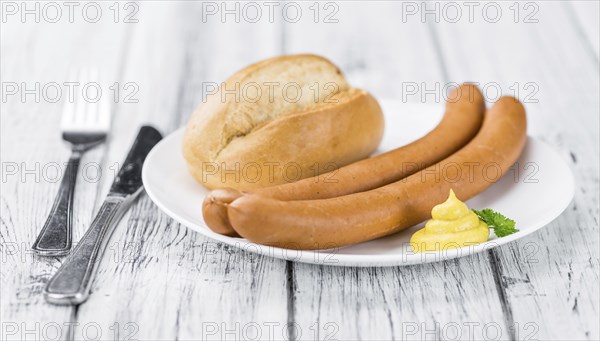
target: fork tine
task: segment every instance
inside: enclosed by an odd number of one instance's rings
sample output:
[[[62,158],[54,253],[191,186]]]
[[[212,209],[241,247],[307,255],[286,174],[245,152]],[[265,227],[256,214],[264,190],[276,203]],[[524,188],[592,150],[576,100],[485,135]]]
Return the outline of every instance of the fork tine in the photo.
[[[94,102],[90,101],[87,101],[87,110],[85,120],[86,125],[89,127],[93,127],[97,123],[98,115],[98,105],[99,107],[98,101]],[[89,84],[94,83],[99,85],[97,70],[94,68],[90,69],[88,74],[89,76],[88,80]],[[95,96],[102,95],[97,93],[96,93]],[[88,86],[88,90],[90,89]]]
[[[97,122],[99,129],[106,130],[110,129],[111,117],[111,99],[109,93],[104,94],[99,102],[98,118]]]
[[[94,92],[97,90],[102,91],[99,76],[98,68],[85,68],[78,71],[78,79],[79,85],[77,89],[78,93],[74,102],[66,101],[61,128],[64,131],[79,132],[83,133],[87,132],[92,133],[105,133],[109,130],[111,117],[110,100],[110,93]],[[83,91],[86,86],[89,91]],[[96,85],[101,88],[96,90]],[[95,86],[88,86],[93,83]],[[97,99],[94,103],[91,101]]]
[[[86,108],[86,101],[84,96],[83,87],[87,84],[88,78],[87,69],[82,69],[79,73],[78,79],[79,85],[78,87],[79,91],[79,96],[76,96],[75,115],[73,122],[73,126],[81,126],[85,124]]]
[[[63,111],[61,119],[61,129],[64,130],[71,126],[75,118],[74,116],[75,114],[75,103],[69,100],[71,99],[67,98],[64,104]]]
[[[72,98],[67,94],[64,104],[61,120],[61,130],[64,130],[71,126],[75,119],[75,98]],[[70,69],[68,73],[68,80],[71,82],[76,79],[76,74],[74,70]]]

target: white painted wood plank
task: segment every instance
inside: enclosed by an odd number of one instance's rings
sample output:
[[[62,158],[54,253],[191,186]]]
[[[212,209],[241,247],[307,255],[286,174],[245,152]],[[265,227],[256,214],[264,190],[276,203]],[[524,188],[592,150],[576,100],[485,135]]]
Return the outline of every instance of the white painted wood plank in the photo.
[[[366,339],[370,340],[397,339],[432,339],[436,338],[481,339],[497,327],[503,334],[502,339],[508,338],[508,328],[503,316],[503,310],[488,257],[484,254],[459,260],[418,266],[382,269],[342,268],[296,264],[294,268],[294,319],[302,328],[301,339]],[[308,51],[328,56],[340,66],[354,85],[363,87],[378,96],[402,99],[403,87],[409,83],[444,83],[445,70],[435,48],[428,25],[419,20],[402,22],[402,3],[380,2],[367,7],[364,2],[340,3],[339,24],[320,24],[288,25],[286,47],[289,52]],[[405,101],[422,102],[421,96],[406,96]],[[430,96],[427,101],[435,100]]]
[[[287,335],[287,297],[285,262],[255,255],[209,240],[177,223],[160,212],[145,195],[135,205],[116,230],[110,244],[109,257],[103,260],[89,301],[78,309],[76,318],[82,325],[96,323],[104,327],[118,323],[122,335],[130,331],[133,338],[173,340],[254,338],[271,339]],[[139,103],[119,105],[114,132],[106,158],[108,163],[120,162],[127,150],[138,126],[150,122],[166,133],[185,123],[187,117],[202,99],[203,81],[220,82],[237,68],[268,55],[277,40],[268,38],[263,27],[248,25],[231,25],[220,30],[220,23],[201,23],[200,3],[183,3],[145,2],[140,5],[140,23],[133,28],[130,47],[125,63],[123,78],[140,84]],[[109,183],[105,183],[103,187],[104,194]]]
[[[504,22],[486,25],[440,25],[435,27],[440,36],[450,76],[456,79],[475,79],[484,82],[498,82],[507,94],[513,93],[508,87],[516,81],[522,85],[530,81],[540,89],[527,104],[530,134],[546,141],[557,148],[571,164],[575,173],[577,190],[573,204],[562,216],[541,231],[492,253],[495,266],[500,273],[504,297],[509,304],[509,315],[516,325],[530,327],[515,336],[523,338],[529,335],[539,339],[596,339],[600,336],[597,323],[600,302],[598,280],[599,273],[598,206],[598,114],[600,110],[598,65],[585,40],[560,2],[540,2],[538,24],[521,25]],[[486,49],[469,49],[469,47],[486,45]],[[522,86],[520,96],[523,101],[526,95]]]
[[[186,230],[158,211],[146,197],[141,199],[118,227],[96,283],[91,301],[76,311],[45,305],[39,293],[59,261],[8,258],[8,243],[31,243],[44,220],[58,184],[36,184],[14,178],[2,184],[2,256],[9,260],[2,264],[2,321],[22,323],[41,322],[43,327],[76,319],[80,336],[100,328],[103,338],[125,337],[161,339],[238,338],[259,329],[263,339],[282,334],[281,326],[289,319],[300,324],[299,338],[378,339],[394,337],[421,338],[431,334],[453,338],[454,324],[458,324],[462,339],[468,339],[468,323],[472,323],[476,333],[493,332],[497,323],[507,337],[510,320],[521,323],[520,339],[528,334],[523,323],[535,322],[540,329],[535,338],[561,337],[598,338],[598,329],[588,322],[598,314],[598,217],[598,153],[598,132],[588,128],[598,126],[597,70],[587,68],[582,50],[583,43],[572,30],[559,31],[570,23],[549,6],[546,24],[527,28],[518,26],[433,25],[442,45],[445,68],[441,67],[427,27],[418,22],[400,23],[401,15],[380,5],[369,10],[340,2],[340,24],[288,24],[283,49],[288,52],[310,52],[324,54],[339,64],[353,82],[381,96],[397,97],[403,82],[466,80],[499,81],[503,90],[515,80],[539,82],[541,102],[530,110],[531,133],[563,148],[564,155],[571,158],[578,175],[578,194],[572,210],[546,229],[519,244],[488,255],[443,263],[400,269],[341,269],[297,264],[287,269],[292,277],[291,316],[287,316],[285,263],[225,248]],[[126,49],[120,49],[127,25],[80,25],[76,33],[71,27],[34,25],[13,36],[2,25],[2,81],[62,80],[70,64],[100,64],[108,71],[110,80],[133,81],[140,85],[140,104],[119,104],[116,128],[105,159],[101,148],[90,153],[84,161],[102,162],[105,167],[121,161],[139,125],[147,120],[167,132],[182,124],[202,93],[202,81],[218,82],[245,64],[277,53],[279,34],[272,25],[199,23],[200,14],[196,6],[167,6],[143,1],[139,18],[147,20],[133,26]],[[11,102],[2,103],[2,162],[51,162],[68,157],[56,134],[61,105]],[[76,239],[89,223],[96,198],[105,194],[110,180],[103,178],[101,184],[80,182],[77,197]],[[522,263],[531,255],[530,240],[537,246],[532,263]],[[500,275],[501,291],[494,286],[494,276]],[[566,335],[566,326],[577,326],[577,330]],[[12,148],[17,139],[24,149]],[[18,52],[31,48],[25,57]]]
[[[301,339],[359,339],[370,340],[393,339],[418,340],[427,339],[482,339],[497,329],[505,340],[508,336],[497,296],[492,270],[486,257],[475,256],[459,260],[400,269],[396,268],[354,268],[320,267],[299,264],[295,268],[295,319],[306,332],[301,335]]]
[[[570,21],[574,22],[574,27],[578,32],[589,44],[595,53],[597,57],[600,57],[600,2],[596,1],[567,1],[569,2],[564,2],[568,16],[573,16]]]
[[[352,84],[372,92],[376,97],[401,98],[403,84],[410,82],[423,82],[438,81],[443,75],[440,64],[430,41],[431,37],[425,26],[420,23],[402,23],[403,4],[383,1],[368,4],[364,1],[351,1],[347,2],[336,2],[334,6],[326,8],[324,4],[319,5],[320,11],[319,22],[314,24],[315,12],[313,2],[303,3],[303,20],[296,23],[286,23],[285,28],[285,35],[284,53],[313,53],[325,56],[338,65]],[[421,101],[418,97],[408,96],[407,101]]]
[[[19,93],[2,101],[1,115],[2,197],[0,234],[1,238],[1,295],[0,314],[2,318],[2,338],[19,340],[53,338],[67,335],[74,308],[48,305],[43,299],[42,292],[45,284],[60,265],[60,258],[35,257],[29,250],[43,224],[52,205],[69,152],[68,146],[62,142],[59,126],[62,109],[68,91],[63,82],[76,81],[67,71],[71,67],[98,66],[104,73],[106,83],[114,76],[118,60],[118,46],[122,43],[123,31],[109,21],[100,21],[94,24],[80,23],[35,23],[32,19],[22,23],[19,18],[2,23],[2,82],[16,82],[21,92],[24,88],[33,89],[39,81],[40,97],[37,101],[34,94],[28,95],[22,100]],[[97,186],[93,178],[86,181],[79,178],[75,194],[74,241],[76,241],[90,222]],[[82,168],[87,165],[92,171],[101,159],[105,147],[101,146],[86,153],[81,162]],[[44,86],[53,82],[62,89],[62,99],[54,103],[55,93],[44,96]],[[105,49],[108,43],[117,46],[110,50]],[[108,91],[107,84],[103,84],[103,89]],[[82,98],[78,87],[77,97]]]

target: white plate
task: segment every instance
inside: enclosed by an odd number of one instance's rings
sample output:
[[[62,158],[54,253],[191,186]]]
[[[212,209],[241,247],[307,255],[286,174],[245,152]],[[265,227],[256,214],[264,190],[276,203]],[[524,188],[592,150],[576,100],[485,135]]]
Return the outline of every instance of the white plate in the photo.
[[[574,178],[568,166],[558,154],[544,143],[529,137],[524,151],[514,169],[486,191],[467,202],[470,208],[492,208],[514,219],[520,232],[503,238],[492,238],[488,242],[474,246],[431,253],[415,254],[408,243],[410,237],[420,226],[416,226],[391,236],[353,246],[333,250],[315,251],[297,251],[259,245],[240,238],[233,238],[214,233],[206,226],[201,213],[201,205],[207,191],[190,176],[180,150],[184,129],[180,129],[162,140],[149,154],[143,167],[143,180],[146,191],[157,206],[178,222],[210,238],[251,252],[288,260],[310,263],[345,266],[391,266],[416,264],[455,258],[472,254],[519,239],[547,225],[562,213],[572,200],[574,192]],[[410,142],[425,134],[439,122],[443,113],[443,107],[439,105],[410,104],[390,100],[381,102],[385,113],[386,129],[379,152],[386,151]]]

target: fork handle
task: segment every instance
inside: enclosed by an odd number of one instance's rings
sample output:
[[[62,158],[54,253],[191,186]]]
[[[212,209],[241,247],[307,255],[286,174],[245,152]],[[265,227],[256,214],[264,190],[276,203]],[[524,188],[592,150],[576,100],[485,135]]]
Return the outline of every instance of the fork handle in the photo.
[[[72,244],[72,227],[73,197],[77,173],[82,155],[81,151],[74,149],[69,160],[53,205],[48,217],[40,233],[32,246],[33,251],[42,256],[58,256],[67,254],[71,248]]]

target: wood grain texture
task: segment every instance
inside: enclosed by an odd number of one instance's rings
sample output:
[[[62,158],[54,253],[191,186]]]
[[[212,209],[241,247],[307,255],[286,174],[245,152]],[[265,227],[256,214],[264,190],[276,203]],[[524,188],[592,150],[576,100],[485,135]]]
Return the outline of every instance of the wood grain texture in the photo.
[[[138,87],[137,103],[125,103],[122,96],[114,108],[113,130],[109,142],[84,156],[92,180],[77,182],[74,241],[81,237],[99,206],[139,126],[150,122],[166,134],[183,125],[210,83],[218,83],[247,64],[280,53],[315,53],[325,55],[340,66],[352,83],[380,97],[404,97],[406,83],[416,83],[421,91],[450,82],[476,81],[489,85],[491,98],[495,88],[528,97],[529,133],[557,148],[570,163],[578,179],[575,202],[556,221],[535,234],[490,252],[445,262],[398,268],[343,268],[297,264],[259,256],[211,241],[176,223],[142,196],[118,225],[102,262],[88,302],[77,308],[46,305],[41,295],[44,285],[63,259],[34,257],[28,249],[44,221],[58,187],[49,164],[66,161],[69,151],[60,141],[59,122],[63,102],[34,101],[30,95],[23,104],[18,94],[1,103],[1,146],[2,164],[0,246],[0,283],[2,339],[53,339],[56,331],[67,334],[71,323],[75,338],[124,339],[156,340],[239,339],[368,339],[599,339],[599,180],[598,176],[600,92],[598,56],[598,1],[538,2],[537,23],[514,22],[509,2],[502,3],[504,16],[497,24],[483,21],[480,11],[474,22],[449,23],[447,17],[422,21],[419,14],[405,18],[407,3],[379,2],[336,2],[338,9],[319,4],[319,22],[315,24],[314,2],[300,2],[304,15],[297,23],[284,22],[278,6],[274,22],[221,21],[219,15],[204,20],[202,2],[139,1],[138,23],[125,24],[102,19],[99,23],[2,23],[1,64],[2,82],[48,83],[73,80],[68,71],[92,65],[100,69],[105,87],[118,81],[121,95],[131,93],[121,87],[129,82]],[[422,102],[420,94],[406,97],[407,101]],[[332,13],[337,23],[322,22]],[[102,168],[102,177],[96,180],[93,171]],[[429,94],[424,101],[440,101]],[[521,6],[520,21],[528,12]],[[110,3],[102,3],[107,14]]]
[[[586,40],[590,49],[594,52],[597,57],[600,57],[600,33],[598,28],[598,24],[600,21],[600,2],[596,1],[573,1],[564,3],[566,13],[570,20],[573,28],[585,45]],[[595,63],[598,64],[598,58]]]
[[[487,30],[470,30],[468,25],[440,25],[436,27],[443,43],[442,51],[453,79],[481,79],[485,83],[495,82],[508,94],[515,94],[513,89],[520,89],[519,97],[526,105],[529,121],[529,134],[547,142],[561,152],[565,160],[569,161],[576,177],[576,192],[574,202],[558,219],[540,231],[509,246],[490,251],[492,264],[498,273],[498,285],[502,288],[507,305],[507,312],[512,324],[519,327],[514,334],[517,339],[530,335],[540,339],[561,339],[594,340],[600,336],[596,320],[600,302],[598,280],[599,265],[598,206],[598,148],[599,78],[596,55],[588,47],[589,42],[580,35],[577,24],[565,9],[566,4],[558,2],[539,2],[539,23],[517,25],[499,22]],[[471,45],[483,45],[490,41],[495,42],[484,49],[470,50],[468,54],[460,54]],[[510,38],[511,49],[500,43]],[[536,92],[525,88],[525,84],[535,85]],[[558,48],[569,43],[570,49]],[[540,173],[549,170],[539,169]]]
[[[101,264],[90,300],[78,309],[76,319],[83,325],[97,323],[105,329],[117,323],[122,337],[129,335],[136,339],[157,340],[236,339],[285,334],[287,291],[286,293],[285,262],[260,256],[222,245],[193,232],[175,222],[155,207],[147,196],[143,196],[124,218],[111,240],[111,251]],[[226,76],[222,72],[264,57],[274,39],[264,40],[263,32],[253,27],[234,25],[221,34],[219,40],[212,37],[217,25],[206,26],[197,19],[201,16],[199,3],[182,3],[174,5],[160,2],[144,2],[139,9],[145,14],[132,29],[129,47],[123,68],[123,78],[140,84],[139,103],[120,105],[115,114],[114,137],[110,142],[106,158],[108,163],[120,162],[129,147],[137,126],[148,123],[153,124],[166,134],[184,124],[188,116],[201,101],[204,82],[215,82]],[[245,45],[233,47],[222,42],[236,40],[243,34],[248,36]],[[247,53],[240,57],[241,51],[247,51],[250,46],[258,47],[256,55]],[[98,314],[98,307],[104,307],[105,314]]]
[[[48,83],[55,82],[61,85],[65,82],[76,81],[69,73],[70,67],[82,67],[93,64],[104,69],[108,79],[116,74],[119,56],[108,52],[104,46],[110,43],[118,46],[123,40],[123,35],[115,26],[102,23],[87,25],[82,24],[46,25],[31,23],[2,23],[2,82],[15,82],[21,90],[18,94],[6,97],[2,104],[2,141],[1,145],[2,165],[2,224],[0,228],[2,267],[1,300],[2,339],[41,339],[67,335],[74,308],[48,305],[41,295],[45,284],[60,265],[60,259],[55,257],[47,258],[34,256],[30,248],[45,220],[53,202],[69,153],[69,147],[61,140],[59,124],[67,90],[63,88],[62,99],[54,103],[55,94],[45,95],[40,91],[36,100],[36,91],[21,98],[22,89],[34,90],[38,82],[40,90]],[[87,180],[79,178],[75,195],[74,240],[80,237],[90,222],[98,185],[92,172]],[[105,146],[100,146],[85,154],[81,163],[81,169],[87,168],[93,171],[101,161]],[[86,35],[70,34],[84,29]]]
[[[339,268],[298,264],[294,266],[294,320],[307,331],[301,339],[325,339],[332,338],[346,340],[418,339],[437,338],[481,339],[487,336],[488,328],[500,329],[505,339],[508,334],[501,303],[488,258],[485,254],[448,262],[384,269]],[[403,10],[401,3],[383,2],[367,7],[353,2],[341,4],[339,14],[340,23],[320,26],[291,24],[287,29],[290,39],[287,52],[316,51],[329,57],[341,66],[355,86],[366,88],[377,96],[401,98],[407,84],[415,84],[420,88],[422,83],[431,84],[447,82],[445,66],[438,51],[429,25],[418,20],[403,22],[399,19]],[[422,102],[421,93],[415,96],[406,96],[405,101]],[[362,17],[379,18],[357,26]],[[347,33],[353,38],[349,41],[336,38]],[[307,35],[313,36],[310,40],[299,38]],[[331,45],[332,40],[345,46]],[[435,95],[425,99],[435,101]],[[355,53],[343,53],[354,49]],[[439,95],[437,101],[444,101]]]

